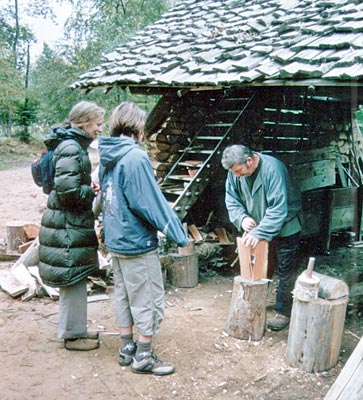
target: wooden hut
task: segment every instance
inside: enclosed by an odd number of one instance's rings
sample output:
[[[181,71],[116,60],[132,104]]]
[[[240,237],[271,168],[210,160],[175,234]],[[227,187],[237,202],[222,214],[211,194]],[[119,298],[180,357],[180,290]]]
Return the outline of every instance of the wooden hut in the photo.
[[[107,91],[115,87],[127,88],[134,94],[159,95],[159,101],[149,116],[147,124],[148,149],[155,172],[165,196],[183,221],[200,226],[205,224],[212,212],[220,226],[229,226],[224,204],[224,182],[226,174],[220,166],[220,156],[224,147],[232,143],[243,143],[259,151],[272,154],[282,159],[294,173],[299,182],[303,197],[305,220],[304,235],[317,237],[325,250],[329,250],[331,233],[338,230],[350,230],[355,233],[357,241],[361,239],[363,151],[362,136],[354,114],[363,102],[363,3],[358,0],[336,0],[322,1],[300,0],[283,1],[267,0],[208,0],[204,1],[184,0],[164,14],[160,20],[135,35],[106,56],[100,65],[81,75],[71,87],[90,90],[101,87]]]

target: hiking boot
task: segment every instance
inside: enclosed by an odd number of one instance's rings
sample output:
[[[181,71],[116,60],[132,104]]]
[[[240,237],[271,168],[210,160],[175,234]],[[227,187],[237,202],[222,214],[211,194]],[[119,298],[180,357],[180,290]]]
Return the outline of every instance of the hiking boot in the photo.
[[[95,340],[86,338],[78,338],[74,339],[65,339],[64,342],[64,346],[67,350],[86,351],[96,349],[98,348],[100,344],[99,340]]]
[[[156,357],[153,353],[141,353],[146,355],[138,362],[134,356],[133,358],[131,368],[132,372],[136,373],[145,374],[150,374],[157,375],[161,376],[171,374],[175,372],[175,365],[167,362],[162,361]]]
[[[274,331],[279,331],[283,329],[287,326],[289,325],[290,319],[290,318],[286,316],[279,313],[276,313],[274,317],[271,321],[268,322],[267,327],[270,329]]]
[[[131,342],[122,348],[120,348],[119,355],[119,364],[122,366],[126,366],[130,365],[135,354],[136,354],[137,346],[135,342]]]

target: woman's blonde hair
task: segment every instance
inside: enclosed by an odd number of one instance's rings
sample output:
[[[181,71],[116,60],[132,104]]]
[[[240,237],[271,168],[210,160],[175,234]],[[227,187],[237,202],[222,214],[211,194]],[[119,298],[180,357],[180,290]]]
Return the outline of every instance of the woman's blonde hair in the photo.
[[[97,105],[96,103],[88,101],[81,101],[73,106],[69,114],[69,121],[72,127],[83,129],[84,125],[85,124],[90,121],[100,117],[103,117],[105,113],[105,109]]]
[[[109,128],[111,136],[116,137],[123,135],[131,137],[132,136],[139,137],[140,133],[143,133],[144,128],[146,120],[146,112],[139,108],[135,103],[125,101],[118,105],[113,111],[110,117],[109,122]]]

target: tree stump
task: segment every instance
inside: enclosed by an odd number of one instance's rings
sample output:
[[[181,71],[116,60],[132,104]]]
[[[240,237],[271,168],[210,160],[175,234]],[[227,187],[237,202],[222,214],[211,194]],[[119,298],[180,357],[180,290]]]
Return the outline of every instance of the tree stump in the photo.
[[[11,221],[13,222],[9,222],[6,224],[7,240],[7,253],[10,254],[19,253],[19,246],[28,241],[25,230],[24,229],[24,222],[16,221]]]
[[[339,354],[341,346],[346,311],[348,300],[348,296],[333,300],[319,298],[310,302],[302,301],[295,297],[294,298],[290,323],[286,354],[286,360],[291,366],[298,367],[308,372],[318,372],[328,370],[337,364]]]
[[[228,319],[225,326],[225,331],[230,335],[239,339],[243,339],[257,341],[261,339],[264,334],[266,321],[266,305],[268,282],[266,281],[251,281],[240,276],[235,276],[231,302]]]
[[[190,255],[170,254],[170,264],[169,266],[170,280],[173,286],[184,288],[188,288],[195,287],[198,283],[199,268],[198,263],[198,254],[195,253]]]

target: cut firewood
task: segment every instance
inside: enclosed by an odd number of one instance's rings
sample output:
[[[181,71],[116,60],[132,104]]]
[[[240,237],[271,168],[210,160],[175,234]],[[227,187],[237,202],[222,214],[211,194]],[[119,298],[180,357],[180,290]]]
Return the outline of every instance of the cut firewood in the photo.
[[[191,234],[196,242],[203,241],[203,238],[198,229],[194,224],[190,225],[189,225],[188,229]]]
[[[218,237],[220,243],[230,243],[230,241],[227,235],[225,228],[221,227],[217,227],[215,230]]]
[[[23,227],[23,228],[28,239],[29,240],[34,239],[38,237],[40,228],[38,225],[34,224],[25,224]]]
[[[23,264],[27,267],[31,266],[38,265],[39,261],[38,248],[39,250],[39,240],[40,239],[36,238],[28,249],[20,257],[13,266],[12,269],[16,268],[18,265]]]

